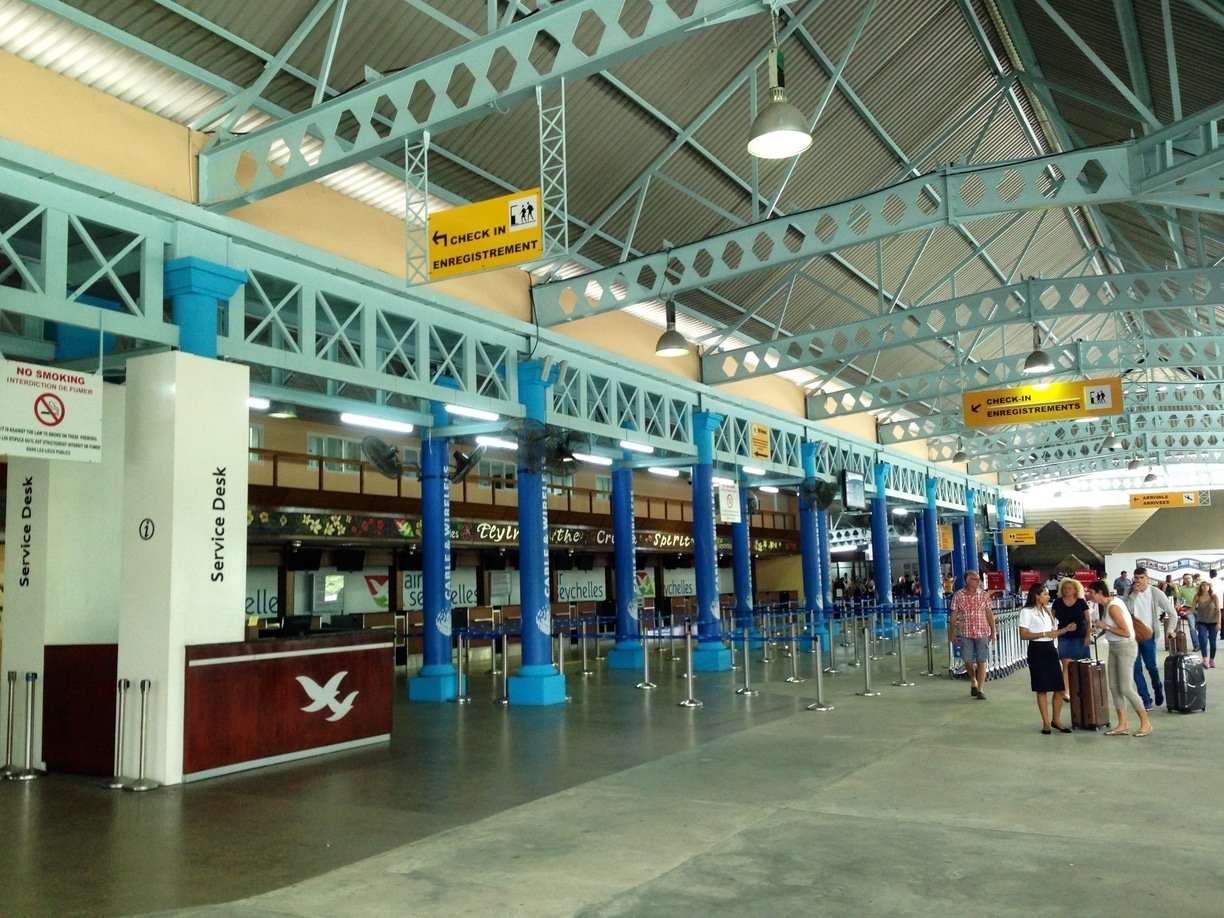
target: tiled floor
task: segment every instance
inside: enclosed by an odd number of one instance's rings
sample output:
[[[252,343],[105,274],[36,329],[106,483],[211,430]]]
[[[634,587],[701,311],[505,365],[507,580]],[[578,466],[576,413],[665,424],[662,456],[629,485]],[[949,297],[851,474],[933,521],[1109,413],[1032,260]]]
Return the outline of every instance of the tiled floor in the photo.
[[[93,780],[64,776],[0,785],[0,915],[125,915],[197,906],[205,915],[650,915],[941,914],[969,908],[994,914],[1218,914],[1220,833],[1213,789],[1224,745],[1216,706],[1192,717],[1158,713],[1152,738],[1108,738],[1095,734],[1041,736],[1025,670],[989,685],[987,702],[971,701],[965,683],[914,675],[915,687],[894,687],[896,657],[881,659],[873,680],[881,695],[861,698],[862,673],[848,668],[825,682],[833,712],[810,712],[815,683],[788,684],[789,659],[762,665],[754,652],[755,698],[735,694],[740,674],[700,674],[693,686],[702,708],[680,708],[687,686],[669,661],[655,671],[655,692],[635,689],[640,673],[567,670],[570,705],[507,709],[492,702],[497,689],[477,665],[471,705],[398,705],[391,745],[136,795],[105,791]],[[926,658],[913,645],[909,670],[915,674]],[[796,669],[811,678],[812,656],[801,654]]]

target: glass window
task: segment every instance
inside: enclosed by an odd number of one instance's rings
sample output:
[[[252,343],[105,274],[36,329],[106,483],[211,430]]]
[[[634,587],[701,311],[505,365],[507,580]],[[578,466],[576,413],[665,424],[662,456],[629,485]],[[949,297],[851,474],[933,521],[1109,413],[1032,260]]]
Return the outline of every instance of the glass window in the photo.
[[[595,500],[601,502],[609,502],[612,488],[612,477],[608,476],[594,475]]]
[[[361,441],[357,439],[313,433],[307,433],[307,454],[340,460],[352,460],[348,462],[325,462],[325,469],[330,472],[345,472],[356,474],[358,470],[358,463],[362,458]],[[308,469],[318,470],[318,462],[308,462]]]
[[[264,441],[264,430],[262,425],[249,425],[248,430],[248,446],[252,449],[262,449]],[[262,456],[252,453],[248,458],[250,463],[261,464],[264,460]]]

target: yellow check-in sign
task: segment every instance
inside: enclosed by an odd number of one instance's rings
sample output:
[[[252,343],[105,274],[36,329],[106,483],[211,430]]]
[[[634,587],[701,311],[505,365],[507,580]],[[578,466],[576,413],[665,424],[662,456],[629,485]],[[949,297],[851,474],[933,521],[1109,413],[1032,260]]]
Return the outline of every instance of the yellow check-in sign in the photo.
[[[938,524],[937,529],[939,548],[940,551],[951,551],[953,547],[952,526],[944,524]]]
[[[536,188],[431,214],[428,223],[429,244],[428,251],[430,281],[535,260],[542,257],[543,219],[540,188]]]
[[[1002,530],[1003,544],[1008,546],[1031,545],[1036,544],[1036,530],[1029,528],[1005,528]]]
[[[1138,493],[1133,493],[1129,495],[1130,508],[1135,509],[1142,509],[1188,507],[1197,507],[1209,504],[1209,495],[1205,492],[1193,491],[1173,491]]]
[[[1115,415],[1123,412],[1121,381],[1118,377],[1106,379],[1072,381],[967,392],[962,396],[965,427],[981,427]]]
[[[770,428],[766,425],[753,422],[750,426],[750,452],[753,459],[770,460]]]

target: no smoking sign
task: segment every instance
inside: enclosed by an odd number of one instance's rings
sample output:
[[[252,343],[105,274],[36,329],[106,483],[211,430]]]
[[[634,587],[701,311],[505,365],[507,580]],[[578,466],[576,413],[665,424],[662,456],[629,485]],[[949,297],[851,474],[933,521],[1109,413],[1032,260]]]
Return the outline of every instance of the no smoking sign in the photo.
[[[60,397],[53,393],[43,393],[36,398],[34,404],[34,414],[39,423],[48,427],[57,426],[65,419],[66,411],[64,403]]]

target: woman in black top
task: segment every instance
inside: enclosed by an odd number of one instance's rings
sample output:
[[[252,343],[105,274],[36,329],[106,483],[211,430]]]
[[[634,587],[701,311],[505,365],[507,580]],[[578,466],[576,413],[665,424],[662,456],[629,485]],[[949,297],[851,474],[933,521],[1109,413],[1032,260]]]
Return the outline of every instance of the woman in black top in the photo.
[[[1090,655],[1086,641],[1092,636],[1089,607],[1084,597],[1084,586],[1073,578],[1064,578],[1059,582],[1058,598],[1053,601],[1051,608],[1060,629],[1067,629],[1058,642],[1058,653],[1061,661],[1065,687],[1070,685],[1068,671],[1070,662],[1086,658]],[[1064,700],[1069,700],[1069,696],[1064,695]]]

